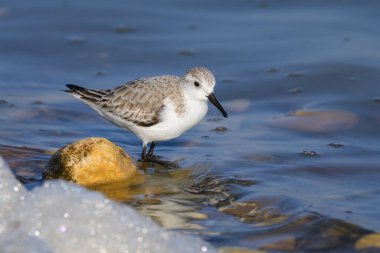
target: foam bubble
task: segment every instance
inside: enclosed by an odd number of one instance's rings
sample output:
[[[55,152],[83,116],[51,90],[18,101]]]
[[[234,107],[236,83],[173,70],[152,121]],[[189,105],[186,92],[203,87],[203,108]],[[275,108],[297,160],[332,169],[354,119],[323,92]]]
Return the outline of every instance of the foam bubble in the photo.
[[[0,220],[0,252],[41,252],[45,253],[56,252],[92,252],[110,253],[123,252],[129,253],[140,252],[148,253],[153,252],[216,252],[213,248],[201,239],[166,230],[160,227],[150,219],[139,214],[135,210],[128,206],[113,202],[99,193],[90,191],[65,181],[49,181],[29,192],[17,181],[2,158],[0,157]]]

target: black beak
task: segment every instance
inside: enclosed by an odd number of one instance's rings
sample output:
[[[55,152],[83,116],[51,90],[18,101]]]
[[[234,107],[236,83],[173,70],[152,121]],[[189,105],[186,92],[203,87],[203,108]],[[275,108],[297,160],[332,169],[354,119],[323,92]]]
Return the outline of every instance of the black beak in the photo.
[[[227,118],[228,116],[226,112],[217,99],[214,94],[215,93],[209,93],[211,94],[207,96],[208,100],[221,112],[223,116]]]

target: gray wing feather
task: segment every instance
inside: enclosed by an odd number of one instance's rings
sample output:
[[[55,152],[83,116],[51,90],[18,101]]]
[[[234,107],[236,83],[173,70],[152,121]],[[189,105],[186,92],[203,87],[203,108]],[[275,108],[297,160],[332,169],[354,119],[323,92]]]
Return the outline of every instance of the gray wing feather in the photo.
[[[101,97],[102,98],[97,104],[104,109],[120,117],[121,118],[141,126],[151,126],[159,123],[159,115],[164,105],[163,102],[165,96],[153,85],[149,81],[149,79],[138,79],[117,87]]]
[[[134,80],[110,90],[93,90],[74,85],[66,85],[70,89],[66,92],[80,95],[80,99],[85,100],[125,120],[132,122],[137,125],[142,126],[152,126],[160,122],[160,114],[164,106],[164,99],[167,97],[172,97],[174,92],[178,90],[178,77],[172,76],[162,76],[158,77],[139,79]]]

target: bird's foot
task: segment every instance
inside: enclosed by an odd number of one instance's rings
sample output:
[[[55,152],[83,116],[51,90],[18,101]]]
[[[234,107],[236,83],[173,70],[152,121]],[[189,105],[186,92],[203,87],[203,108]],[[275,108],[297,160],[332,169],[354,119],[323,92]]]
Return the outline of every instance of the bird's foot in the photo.
[[[179,166],[177,163],[169,161],[163,160],[162,157],[158,156],[151,155],[147,155],[142,157],[139,159],[139,162],[143,162],[152,163],[158,164],[168,169],[172,169],[179,168]]]

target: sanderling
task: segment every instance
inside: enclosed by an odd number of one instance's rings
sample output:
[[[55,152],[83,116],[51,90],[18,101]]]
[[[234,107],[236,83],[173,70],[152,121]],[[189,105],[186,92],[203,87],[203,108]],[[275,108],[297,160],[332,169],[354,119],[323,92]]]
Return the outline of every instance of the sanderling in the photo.
[[[112,89],[98,90],[89,89],[71,84],[66,85],[70,90],[65,91],[84,102],[106,119],[116,125],[133,133],[142,140],[143,144],[141,156],[141,160],[146,161],[153,161],[153,151],[157,141],[162,141],[172,139],[179,136],[201,121],[206,114],[208,109],[207,100],[220,110],[223,116],[227,118],[227,114],[214,95],[215,79],[211,71],[203,67],[194,67],[186,72],[183,77],[168,75],[144,78],[133,80]],[[149,143],[151,143],[148,153],[146,153],[146,148]]]

